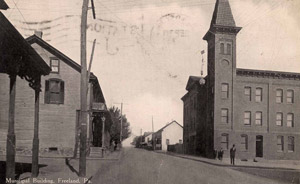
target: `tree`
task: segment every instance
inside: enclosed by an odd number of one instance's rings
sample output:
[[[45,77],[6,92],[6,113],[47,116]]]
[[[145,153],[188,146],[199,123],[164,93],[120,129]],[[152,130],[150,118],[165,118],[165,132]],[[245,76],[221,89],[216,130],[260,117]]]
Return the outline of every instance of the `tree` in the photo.
[[[109,112],[110,114],[112,119],[112,123],[110,131],[111,142],[114,141],[115,141],[119,142],[120,140],[121,119],[122,117],[122,140],[124,140],[129,137],[131,133],[130,128],[130,124],[127,120],[126,115],[123,114],[121,118],[121,116],[120,109],[117,108],[113,106],[114,107],[109,108]]]

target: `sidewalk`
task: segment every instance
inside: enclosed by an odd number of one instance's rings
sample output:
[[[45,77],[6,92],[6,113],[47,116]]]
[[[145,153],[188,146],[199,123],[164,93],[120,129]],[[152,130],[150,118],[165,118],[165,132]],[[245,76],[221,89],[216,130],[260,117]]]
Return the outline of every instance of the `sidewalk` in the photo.
[[[122,153],[122,149],[121,151],[117,151],[109,153],[103,158],[91,158],[87,157],[86,162],[86,177],[78,177],[79,167],[79,159],[63,158],[39,158],[39,176],[36,178],[31,178],[31,157],[25,156],[16,156],[16,173],[20,173],[19,180],[21,180],[17,183],[28,183],[32,182],[36,184],[52,184],[63,183],[67,184],[76,183],[88,183],[89,181],[98,170],[103,162],[107,162],[118,161]],[[0,159],[2,162],[6,160],[5,156],[1,155]]]
[[[260,168],[269,169],[274,169],[295,170],[300,170],[300,161],[298,160],[272,160],[260,159],[256,162],[253,161],[253,159],[246,161],[242,161],[239,159],[235,159],[235,164],[234,166],[230,164],[230,158],[225,158],[224,157],[222,161],[215,159],[210,159],[198,156],[187,155],[170,152],[154,151],[157,153],[165,154],[182,158],[201,162],[209,164],[218,166],[235,168],[236,167]]]

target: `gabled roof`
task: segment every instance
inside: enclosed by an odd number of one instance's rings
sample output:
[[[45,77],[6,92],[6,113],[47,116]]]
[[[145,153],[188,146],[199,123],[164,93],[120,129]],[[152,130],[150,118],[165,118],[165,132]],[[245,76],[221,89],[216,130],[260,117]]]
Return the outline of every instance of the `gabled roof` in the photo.
[[[49,52],[54,55],[74,69],[80,73],[81,71],[81,65],[80,65],[58,50],[39,37],[35,35],[32,35],[26,39],[29,44],[31,44],[35,43],[39,45],[45,49]],[[94,98],[95,98],[97,102],[105,103],[105,99],[101,88],[97,77],[91,72],[89,80],[94,83]]]
[[[48,51],[52,54],[59,58],[61,60],[62,60],[77,71],[80,72],[81,72],[81,66],[77,63],[52,46],[42,39],[35,35],[29,36],[31,37],[26,38],[26,41],[30,44],[36,43]]]
[[[142,136],[146,137],[154,133],[152,132],[144,132],[144,135]]]
[[[169,123],[154,133],[157,133],[162,131],[170,125],[174,123],[178,124],[179,126],[183,128],[182,124],[181,126],[177,121],[173,121]]]
[[[5,1],[4,0],[0,0],[0,9],[7,10],[9,8]]]
[[[227,26],[234,27],[236,26],[235,21],[233,17],[230,5],[228,1],[229,0],[217,0],[216,2],[214,11],[212,20],[211,21],[211,27],[212,25]]]

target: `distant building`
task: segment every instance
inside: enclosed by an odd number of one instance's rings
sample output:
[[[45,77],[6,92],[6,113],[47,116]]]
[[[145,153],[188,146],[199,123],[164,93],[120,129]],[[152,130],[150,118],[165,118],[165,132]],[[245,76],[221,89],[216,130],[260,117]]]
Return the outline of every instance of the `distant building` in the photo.
[[[236,26],[228,0],[217,0],[211,23],[209,30],[203,39],[208,42],[208,74],[205,78],[193,76],[189,78],[186,88],[189,92],[182,97],[184,104],[184,151],[188,154],[196,154],[211,157],[214,150],[222,148],[225,150],[224,156],[228,157],[230,148],[234,143],[237,148],[237,158],[251,158],[260,157],[268,159],[300,159],[300,147],[298,146],[300,142],[300,73],[294,73],[271,71],[242,69],[236,68],[236,35],[242,29]]]
[[[153,146],[154,150],[160,150],[167,151],[167,146],[169,145],[173,145],[178,143],[182,143],[183,135],[183,128],[178,122],[174,121],[172,121],[165,126],[160,129],[154,133],[152,134]]]
[[[50,45],[41,38],[42,32],[36,32],[36,34],[23,41],[29,43],[52,70],[50,74],[41,78],[40,108],[39,119],[39,135],[40,155],[50,155],[73,156],[75,148],[78,148],[80,101],[80,80],[81,66]],[[32,145],[34,114],[33,110],[34,104],[34,93],[29,87],[27,83],[17,78],[17,89],[15,109],[16,109],[15,123],[16,135],[17,138],[16,149],[17,154],[27,155],[31,154]],[[0,99],[1,103],[0,110],[0,150],[5,150],[6,136],[8,121],[7,110],[9,86],[9,76],[0,73],[0,82],[2,86],[0,89]],[[102,146],[102,127],[101,114],[90,111],[90,120],[88,123],[88,147],[98,147]],[[105,100],[97,78],[91,73],[88,85],[89,89],[87,92],[89,111],[94,102],[105,104]],[[107,112],[106,114],[105,133],[106,137],[105,142],[105,147],[109,146],[109,130],[111,118]]]

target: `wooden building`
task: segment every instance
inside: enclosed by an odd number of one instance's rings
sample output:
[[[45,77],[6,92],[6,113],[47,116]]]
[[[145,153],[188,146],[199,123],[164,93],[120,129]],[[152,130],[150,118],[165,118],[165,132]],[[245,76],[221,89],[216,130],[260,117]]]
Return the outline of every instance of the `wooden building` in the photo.
[[[80,111],[80,78],[81,66],[59,51],[42,39],[42,33],[37,31],[34,35],[26,39],[26,40],[35,50],[39,55],[51,68],[51,73],[47,76],[41,78],[41,99],[39,104],[40,108],[40,120],[39,133],[40,147],[39,151],[41,156],[72,156],[77,152],[73,152],[78,148],[79,122],[78,122]],[[31,155],[33,128],[32,124],[34,116],[30,109],[33,109],[34,103],[33,104],[34,95],[25,82],[17,79],[17,90],[21,92],[16,94],[16,134],[19,138],[16,145],[17,150],[17,154],[27,155]],[[111,119],[108,113],[93,112],[92,107],[94,103],[103,104],[106,109],[105,100],[100,86],[97,77],[91,73],[87,91],[89,115],[88,130],[88,148],[95,146],[97,147],[102,146],[101,138],[102,136],[102,125],[101,116],[106,116],[105,133],[106,146],[109,146],[109,130],[111,123]],[[5,126],[7,123],[7,113],[8,93],[9,80],[7,76],[0,74],[0,82],[3,86],[0,90],[0,99],[1,103],[0,112],[0,150],[5,150]]]

